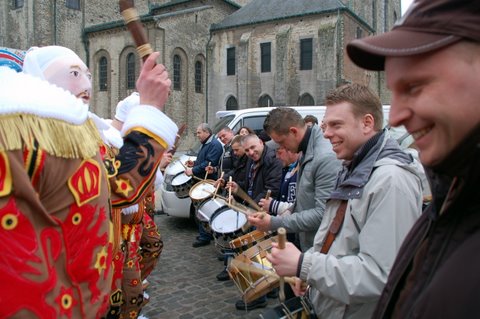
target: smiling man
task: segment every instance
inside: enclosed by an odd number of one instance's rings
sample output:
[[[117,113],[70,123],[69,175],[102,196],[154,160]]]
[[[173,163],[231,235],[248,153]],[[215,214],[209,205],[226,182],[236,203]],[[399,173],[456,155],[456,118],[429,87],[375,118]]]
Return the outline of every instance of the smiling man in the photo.
[[[299,113],[291,108],[277,108],[269,112],[264,123],[264,129],[271,136],[273,140],[286,150],[295,153],[301,152],[298,172],[295,203],[291,209],[292,213],[281,216],[274,216],[259,214],[249,217],[249,222],[261,230],[276,230],[280,227],[286,228],[287,232],[295,234],[299,246],[304,251],[312,247],[315,234],[321,222],[324,212],[326,202],[334,187],[335,180],[341,165],[336,159],[329,142],[323,137],[319,126],[308,127]]]
[[[399,23],[389,32],[378,36],[355,40],[348,45],[347,50],[352,61],[361,67],[371,70],[385,70],[387,83],[392,92],[390,119],[392,125],[404,125],[412,135],[419,150],[421,162],[425,165],[430,176],[433,200],[405,240],[373,318],[479,318],[478,297],[480,258],[480,188],[478,184],[480,177],[479,165],[480,159],[480,7],[478,1],[468,0],[422,0],[414,2]]]
[[[396,141],[388,137],[386,130],[382,128],[383,119],[382,106],[378,97],[366,87],[355,83],[337,88],[328,94],[325,103],[327,107],[322,126],[325,136],[331,143],[338,158],[344,161],[343,168],[339,174],[333,191],[329,197],[321,224],[315,236],[313,247],[303,254],[291,243],[287,243],[286,248],[281,250],[275,245],[269,258],[279,275],[297,276],[311,286],[309,296],[319,317],[324,318],[369,318],[373,312],[401,243],[409,230],[420,214],[422,202],[421,181],[417,167],[410,155],[403,152]]]

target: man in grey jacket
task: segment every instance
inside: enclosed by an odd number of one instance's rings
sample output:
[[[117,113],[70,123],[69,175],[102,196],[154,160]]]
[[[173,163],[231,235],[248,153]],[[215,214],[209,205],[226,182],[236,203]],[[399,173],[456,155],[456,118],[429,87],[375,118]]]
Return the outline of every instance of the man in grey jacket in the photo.
[[[292,152],[302,152],[297,180],[297,192],[295,204],[291,208],[292,214],[287,214],[280,216],[274,216],[258,213],[253,216],[249,217],[249,222],[261,230],[275,230],[282,226],[290,233],[297,233],[301,250],[305,251],[312,246],[315,234],[322,220],[325,207],[325,203],[333,189],[335,180],[340,167],[340,162],[336,159],[329,142],[323,138],[320,128],[316,124],[311,128],[306,125],[301,115],[295,110],[291,108],[276,108],[267,115],[264,124],[264,129],[277,144]]]
[[[329,139],[338,158],[344,160],[343,168],[338,177],[335,188],[329,199],[322,222],[315,237],[314,245],[309,251],[302,253],[289,242],[282,251],[275,245],[268,257],[279,275],[296,276],[311,286],[309,297],[313,304],[316,312],[322,318],[369,318],[382,291],[400,245],[409,230],[421,213],[422,199],[421,178],[412,157],[402,151],[396,141],[388,137],[386,130],[382,128],[383,117],[382,106],[378,97],[366,87],[356,84],[350,84],[338,88],[329,94],[326,99],[327,110],[323,122],[324,136]],[[297,280],[296,293],[301,295],[300,280]]]

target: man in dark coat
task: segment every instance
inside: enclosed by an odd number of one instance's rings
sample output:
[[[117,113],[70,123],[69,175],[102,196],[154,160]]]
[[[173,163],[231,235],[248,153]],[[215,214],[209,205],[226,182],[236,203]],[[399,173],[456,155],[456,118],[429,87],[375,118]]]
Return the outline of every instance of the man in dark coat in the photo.
[[[427,169],[434,199],[407,236],[399,253],[374,314],[373,318],[480,318],[478,291],[480,284],[480,188],[478,184],[480,177],[480,80],[480,9],[478,1],[466,0],[419,0],[414,2],[406,13],[390,32],[373,37],[355,40],[346,47],[351,60],[358,65],[369,70],[385,70],[387,85],[392,93],[390,120],[392,126],[404,125],[412,135],[419,150],[421,162]]]

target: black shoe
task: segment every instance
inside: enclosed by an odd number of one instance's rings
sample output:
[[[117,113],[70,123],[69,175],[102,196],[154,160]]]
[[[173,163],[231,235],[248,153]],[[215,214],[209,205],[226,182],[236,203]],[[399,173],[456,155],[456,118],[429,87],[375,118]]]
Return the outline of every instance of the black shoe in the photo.
[[[268,292],[266,296],[268,297],[266,298],[270,298],[273,299],[278,298],[279,292],[278,288],[273,289],[272,291]]]
[[[210,244],[210,241],[206,240],[199,240],[201,239],[197,240],[191,245],[195,248],[205,246]]]
[[[223,271],[219,273],[216,277],[218,281],[226,281],[230,279],[230,277],[226,269],[223,270]]]
[[[238,300],[235,304],[236,309],[239,310],[252,310],[258,308],[262,308],[266,307],[268,303],[266,299],[262,297],[260,298],[255,300],[249,303],[245,304],[243,300]]]

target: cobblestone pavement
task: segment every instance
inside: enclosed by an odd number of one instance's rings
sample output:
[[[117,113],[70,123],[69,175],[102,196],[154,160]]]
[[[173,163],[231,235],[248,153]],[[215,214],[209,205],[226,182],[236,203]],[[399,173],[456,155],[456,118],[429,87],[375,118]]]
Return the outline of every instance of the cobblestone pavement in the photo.
[[[141,313],[150,319],[166,318],[170,319],[209,318],[257,318],[267,309],[279,304],[277,299],[268,299],[268,307],[257,309],[246,312],[235,309],[235,301],[241,299],[241,293],[231,280],[222,282],[217,280],[216,276],[223,268],[223,262],[218,260],[218,253],[213,244],[197,248],[192,248],[192,243],[198,234],[198,230],[195,224],[190,220],[172,217],[164,214],[154,216],[164,243],[164,248],[157,266],[148,279],[150,283],[147,291],[150,296],[150,301]]]

